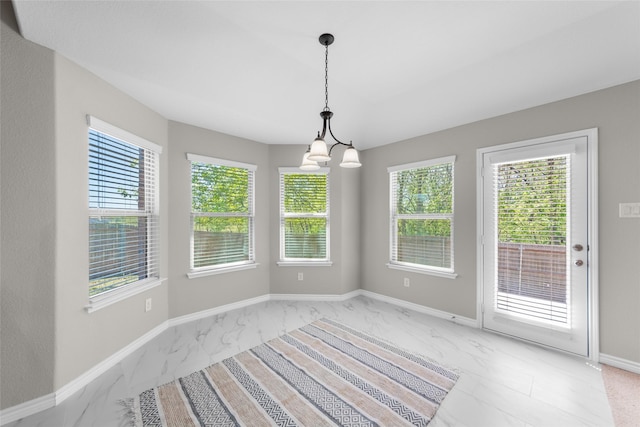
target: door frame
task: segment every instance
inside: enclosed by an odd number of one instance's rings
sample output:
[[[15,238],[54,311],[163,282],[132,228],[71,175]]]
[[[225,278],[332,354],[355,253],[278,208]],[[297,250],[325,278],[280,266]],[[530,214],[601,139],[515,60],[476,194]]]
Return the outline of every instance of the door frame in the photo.
[[[477,260],[477,295],[476,324],[478,328],[485,329],[483,323],[484,289],[484,260],[483,243],[484,211],[483,158],[484,154],[491,152],[510,149],[580,137],[587,137],[587,231],[588,235],[587,244],[589,249],[587,253],[587,274],[588,288],[587,295],[588,359],[597,362],[599,361],[599,287],[598,226],[598,128],[592,128],[577,131],[480,148],[476,150],[476,224],[477,242],[476,246]]]

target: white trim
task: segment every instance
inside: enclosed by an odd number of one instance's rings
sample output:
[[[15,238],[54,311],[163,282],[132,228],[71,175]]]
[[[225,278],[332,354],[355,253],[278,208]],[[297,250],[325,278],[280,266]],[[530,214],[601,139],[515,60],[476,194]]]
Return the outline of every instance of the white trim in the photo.
[[[476,327],[482,329],[483,327],[484,301],[484,288],[483,284],[484,272],[484,215],[484,166],[483,149],[477,149],[476,153],[476,231],[477,235],[476,248]]]
[[[279,195],[279,259],[276,265],[283,266],[332,266],[330,250],[331,246],[331,215],[330,168],[326,167],[311,171],[300,170],[300,167],[279,167],[278,181]],[[286,252],[285,241],[285,218],[324,218],[326,222],[325,225],[325,257],[321,259],[315,258],[289,258],[285,257]],[[325,191],[326,200],[325,213],[319,213],[305,214],[297,213],[289,213],[285,212],[284,194],[285,190],[284,179],[285,175],[325,175],[326,188]]]
[[[168,322],[168,327],[172,327],[199,320],[227,312],[232,310],[244,308],[253,305],[269,301],[270,299],[270,294],[266,294],[261,296],[247,299],[232,303],[197,312],[171,319]]]
[[[474,328],[477,328],[476,321],[477,320],[432,308],[418,304],[395,298],[365,290],[360,290],[359,294],[370,298],[385,302],[435,317],[451,321],[454,323]]]
[[[166,278],[160,278],[160,264],[157,252],[160,244],[159,182],[159,156],[162,151],[162,147],[136,135],[110,124],[90,115],[86,115],[87,125],[95,131],[109,135],[129,144],[143,148],[144,162],[150,169],[150,173],[146,174],[144,179],[145,185],[145,197],[147,208],[142,210],[126,209],[104,209],[88,208],[89,222],[93,216],[131,216],[147,218],[147,235],[145,241],[147,248],[145,252],[146,263],[145,272],[149,277],[88,297],[89,301],[85,308],[88,314],[160,285]],[[88,145],[92,144],[90,135]],[[90,163],[92,155],[89,159]]]
[[[390,268],[449,278],[456,278],[455,268],[455,164],[456,155],[443,157],[406,164],[388,167],[389,185],[389,263],[386,265]],[[435,213],[404,214],[398,212],[398,176],[401,171],[418,170],[434,166],[441,166],[451,165],[450,173],[452,186],[451,191],[451,211],[447,213]],[[445,268],[427,264],[412,264],[399,259],[398,253],[399,249],[399,241],[398,228],[399,220],[444,220],[449,221],[450,237],[449,235],[450,245],[449,251],[450,259],[450,265]]]
[[[598,211],[599,201],[598,192],[599,184],[598,161],[598,128],[593,128],[582,131],[587,137],[587,153],[588,187],[587,214],[589,219],[588,224],[588,233],[589,237],[588,246],[588,264],[590,268],[588,270],[589,292],[587,298],[591,305],[588,309],[589,315],[589,321],[588,325],[589,331],[589,359],[595,361],[600,359],[600,331],[599,326],[600,322],[599,283],[599,222]]]
[[[432,159],[416,162],[411,163],[392,166],[388,167],[387,170],[388,173],[396,172],[410,169],[423,168],[443,164],[450,163],[454,164],[456,159],[456,155],[449,156]]]
[[[127,356],[131,354],[156,337],[167,329],[167,321],[160,324],[98,364],[56,391],[55,396],[56,405],[60,404],[75,393],[83,388],[123,360]]]
[[[90,115],[86,115],[87,125],[91,128],[99,132],[109,135],[118,139],[155,152],[161,155],[162,151],[162,146],[152,142],[102,120]]]
[[[640,375],[640,363],[609,355],[601,353],[600,352],[598,361],[603,364],[604,364],[629,371]]]
[[[158,286],[168,279],[164,278],[156,278],[145,281],[138,281],[95,296],[90,298],[89,304],[85,308],[88,313],[92,313],[103,308],[143,292]]]
[[[303,261],[277,261],[277,265],[281,267],[329,267],[333,265],[333,262],[329,260],[324,260],[313,262],[315,261],[305,260]]]
[[[475,327],[475,322],[471,319],[391,297],[364,290],[359,289],[341,295],[331,294],[327,295],[319,294],[267,294],[164,321],[143,335],[62,387],[55,392],[0,411],[0,425],[4,425],[59,405],[68,398],[85,387],[94,380],[169,328],[223,313],[229,311],[273,300],[278,301],[330,301],[341,302],[361,295],[409,309],[417,312],[448,320],[462,325]]]
[[[429,275],[451,279],[457,278],[458,274],[452,271],[442,271],[430,268],[424,267],[426,268],[414,267],[401,264],[391,263],[387,263],[387,267],[391,269],[402,270],[411,272],[416,273]]]
[[[93,381],[113,367],[120,363],[123,359],[137,350],[167,329],[168,322],[165,321],[90,369],[62,387],[55,392],[0,411],[0,425],[4,425],[20,419],[59,405],[69,397],[81,390]]]
[[[343,301],[361,295],[361,290],[357,290],[342,295],[312,294],[268,294],[220,306],[168,320],[168,327],[172,327],[199,320],[224,313],[229,311],[248,307],[249,306],[265,302],[272,301]]]
[[[320,167],[319,169],[311,170],[302,170],[298,167],[278,167],[279,174],[287,173],[294,174],[330,174],[330,167]]]
[[[359,289],[342,295],[267,294],[168,320],[163,322],[145,334],[66,385],[57,391],[0,411],[0,425],[5,425],[61,404],[64,400],[87,385],[115,365],[169,328],[223,313],[232,310],[270,301],[289,301],[293,300],[306,301],[344,301],[358,296],[362,296],[395,305],[435,317],[451,321],[458,324],[474,328],[481,328],[476,320],[435,309],[365,290]],[[600,352],[598,362],[640,374],[640,363],[601,353]]]
[[[327,302],[341,302],[361,295],[361,290],[356,290],[343,294],[270,294],[270,299],[276,301],[304,301]]]
[[[260,264],[252,262],[252,263],[216,268],[211,268],[200,270],[194,270],[187,273],[187,278],[191,279],[213,275],[244,270],[253,269],[257,267]]]
[[[255,173],[257,169],[256,165],[221,159],[189,153],[186,153],[186,158],[190,161],[191,175],[193,179],[194,162],[216,166],[221,165],[223,166],[246,170],[248,175],[247,192],[248,211],[246,213],[234,212],[193,212],[193,184],[190,185],[190,261],[190,271],[186,274],[189,279],[224,273],[249,269],[254,268],[258,265],[255,261],[255,184]],[[197,218],[204,218],[202,217],[223,218],[246,218],[248,225],[247,238],[248,236],[248,260],[244,261],[223,263],[194,268],[195,262],[195,223]]]
[[[55,393],[51,393],[32,400],[10,407],[0,411],[0,425],[5,425],[39,412],[56,406]]]
[[[247,169],[255,172],[257,169],[257,165],[239,162],[230,160],[215,158],[207,156],[199,155],[190,153],[186,153],[187,160],[194,162],[225,166],[230,167]]]
[[[503,150],[498,147],[495,151],[486,151],[482,154],[487,154],[487,157],[491,164],[500,164],[507,163],[519,160],[522,156],[522,152],[526,153],[528,159],[534,160],[551,156],[562,156],[576,153],[576,143],[570,140],[567,142],[555,142],[553,147],[536,147],[537,143],[531,145],[519,146],[519,145],[509,150]],[[561,135],[558,140],[564,139]],[[522,149],[514,151],[514,150],[518,148]],[[553,140],[548,142],[554,142]]]
[[[476,220],[477,239],[476,278],[477,288],[476,327],[483,328],[483,317],[484,291],[483,287],[484,263],[482,246],[484,242],[483,229],[484,217],[484,209],[483,178],[484,174],[483,157],[486,153],[564,140],[569,140],[582,137],[587,137],[588,198],[587,202],[588,220],[588,262],[589,267],[588,274],[589,287],[587,296],[589,317],[588,328],[588,360],[597,361],[602,358],[599,351],[600,344],[599,317],[599,246],[598,236],[599,230],[598,221],[598,127],[566,133],[476,149],[476,205],[477,209]]]

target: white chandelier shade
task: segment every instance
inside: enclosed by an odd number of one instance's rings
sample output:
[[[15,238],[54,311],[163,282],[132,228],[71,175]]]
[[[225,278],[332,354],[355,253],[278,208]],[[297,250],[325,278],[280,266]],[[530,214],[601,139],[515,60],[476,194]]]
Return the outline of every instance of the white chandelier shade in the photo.
[[[303,156],[303,160],[300,169],[305,170],[307,171],[320,169],[320,165],[315,161],[310,160],[309,157],[310,151],[308,150]]]
[[[350,145],[344,152],[342,163],[341,161],[340,166],[346,168],[356,168],[361,166],[359,159],[358,151]]]
[[[325,142],[322,138],[318,137],[313,141],[311,146],[310,151],[308,158],[313,161],[327,161],[332,160],[328,153],[328,149]]]

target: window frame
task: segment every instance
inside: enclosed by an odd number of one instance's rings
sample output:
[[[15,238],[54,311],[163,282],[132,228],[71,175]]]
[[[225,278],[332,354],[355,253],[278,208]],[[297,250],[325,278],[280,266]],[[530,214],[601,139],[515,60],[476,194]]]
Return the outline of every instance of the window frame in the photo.
[[[255,268],[258,266],[255,255],[255,188],[257,165],[190,153],[186,153],[186,157],[189,162],[190,190],[189,202],[190,206],[190,253],[189,270],[186,276],[190,279],[229,272]],[[193,163],[201,163],[218,166],[245,169],[249,172],[249,176],[247,192],[248,202],[248,212],[245,214],[231,213],[206,213],[193,211],[193,188],[192,184],[193,168]],[[195,254],[194,243],[194,219],[197,217],[244,217],[248,218],[248,231],[249,259],[244,261],[210,265],[199,267],[194,267]]]
[[[142,149],[153,157],[153,171],[145,177],[144,191],[148,192],[145,197],[145,205],[148,209],[143,212],[138,210],[125,210],[94,208],[88,207],[88,218],[99,216],[140,216],[148,218],[146,237],[146,253],[148,258],[146,278],[122,285],[89,297],[89,301],[85,308],[90,313],[160,285],[166,278],[161,278],[160,253],[160,205],[159,201],[160,189],[159,169],[162,150],[161,146],[111,124],[87,114],[86,118],[87,128],[87,162],[91,159],[89,154],[90,134],[91,130]],[[148,188],[149,176],[153,185],[152,189]],[[90,167],[87,163],[87,179],[89,179]],[[89,191],[86,192],[90,198]]]
[[[302,170],[298,167],[279,167],[279,174],[279,257],[278,266],[331,266],[333,263],[330,256],[330,167],[321,167],[320,169],[308,171]],[[286,250],[285,243],[285,218],[325,218],[326,221],[325,232],[326,239],[325,244],[325,258],[289,258],[285,257]],[[326,175],[326,209],[324,213],[305,214],[303,213],[288,213],[284,211],[285,207],[284,200],[284,176],[288,174],[305,175]]]
[[[387,169],[389,176],[389,199],[390,205],[389,212],[390,224],[389,222],[390,232],[389,257],[388,268],[452,279],[457,278],[457,273],[455,273],[454,240],[454,235],[455,227],[454,223],[455,205],[455,164],[456,156],[452,155],[433,159],[388,167]],[[396,173],[410,170],[421,169],[451,163],[451,179],[452,183],[451,196],[451,213],[444,213],[402,214],[397,213],[397,201],[395,197],[395,182]],[[398,261],[397,256],[398,243],[397,242],[397,223],[399,219],[448,219],[450,222],[450,235],[451,247],[450,251],[451,267],[447,268],[421,264]]]

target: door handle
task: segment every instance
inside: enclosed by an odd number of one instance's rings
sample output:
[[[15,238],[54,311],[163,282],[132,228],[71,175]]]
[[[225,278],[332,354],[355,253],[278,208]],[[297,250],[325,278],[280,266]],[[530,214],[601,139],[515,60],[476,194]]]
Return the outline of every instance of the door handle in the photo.
[[[573,249],[578,252],[582,251],[583,250],[583,246],[580,244],[575,244],[574,246],[573,244]]]
[[[585,263],[581,260],[579,259],[575,261],[574,264],[579,267],[583,265]]]

